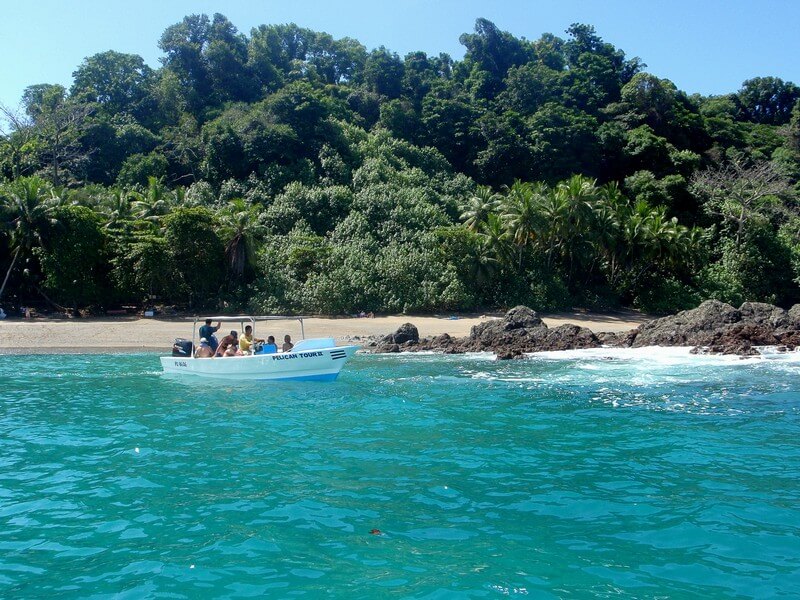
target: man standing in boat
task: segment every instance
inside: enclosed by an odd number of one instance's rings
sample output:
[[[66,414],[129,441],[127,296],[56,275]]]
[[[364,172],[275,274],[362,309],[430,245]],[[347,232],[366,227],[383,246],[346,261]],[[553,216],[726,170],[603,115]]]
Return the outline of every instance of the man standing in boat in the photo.
[[[206,319],[205,324],[199,328],[199,338],[206,338],[213,352],[216,352],[218,345],[218,341],[214,333],[219,330],[221,326],[221,322],[217,323],[216,327],[211,327],[212,319]]]

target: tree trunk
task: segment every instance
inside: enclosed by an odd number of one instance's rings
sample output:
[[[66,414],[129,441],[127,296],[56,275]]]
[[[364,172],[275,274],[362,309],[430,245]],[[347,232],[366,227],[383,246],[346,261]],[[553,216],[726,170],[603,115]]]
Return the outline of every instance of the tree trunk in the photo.
[[[6,285],[14,266],[20,251],[20,247],[17,247],[14,253],[11,264],[5,276],[2,286],[0,286],[0,298],[2,298],[3,293],[5,289]]]
[[[52,306],[58,310],[66,313],[68,310],[67,308],[56,303],[47,296],[44,291],[39,288],[40,287],[35,287],[36,291]],[[77,309],[75,312],[77,313]]]

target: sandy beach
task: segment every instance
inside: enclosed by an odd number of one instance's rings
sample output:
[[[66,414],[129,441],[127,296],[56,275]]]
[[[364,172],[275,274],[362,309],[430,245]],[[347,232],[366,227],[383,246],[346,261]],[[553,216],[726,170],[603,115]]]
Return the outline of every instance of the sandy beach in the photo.
[[[110,317],[85,319],[50,319],[38,318],[31,320],[16,319],[0,321],[0,353],[19,352],[50,353],[55,352],[150,351],[168,351],[175,337],[191,337],[192,322],[182,318],[158,318]],[[403,323],[410,322],[417,326],[422,337],[438,335],[444,333],[457,337],[467,336],[474,325],[499,316],[483,315],[460,315],[456,320],[449,315],[435,316],[430,315],[420,316],[396,315],[371,318],[334,318],[312,317],[305,320],[306,337],[333,337],[340,343],[360,340],[393,332]],[[590,328],[594,331],[625,331],[635,327],[651,317],[631,311],[608,313],[575,312],[544,314],[543,319],[549,327],[572,323]],[[280,340],[287,333],[295,340],[301,337],[299,321],[279,321],[257,325],[258,337],[273,335]],[[221,332],[227,329],[242,329],[238,324],[223,324]]]

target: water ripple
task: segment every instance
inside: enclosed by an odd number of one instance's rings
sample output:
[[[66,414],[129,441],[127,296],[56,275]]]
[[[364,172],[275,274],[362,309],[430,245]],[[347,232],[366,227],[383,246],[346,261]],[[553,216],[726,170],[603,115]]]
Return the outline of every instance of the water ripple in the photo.
[[[490,356],[358,356],[335,384],[183,382],[159,377],[154,355],[4,357],[0,370],[0,590],[2,597],[45,597],[55,593],[73,597],[420,597],[743,597],[792,596],[800,586],[800,448],[800,395],[797,390],[798,357],[769,357],[760,361],[693,359],[677,352],[604,355],[542,355],[527,361],[494,362]]]

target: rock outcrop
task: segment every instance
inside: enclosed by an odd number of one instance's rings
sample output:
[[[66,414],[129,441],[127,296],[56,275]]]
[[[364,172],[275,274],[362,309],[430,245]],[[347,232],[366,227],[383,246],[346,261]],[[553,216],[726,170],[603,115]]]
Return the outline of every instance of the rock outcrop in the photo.
[[[405,323],[398,328],[395,333],[387,335],[383,340],[384,343],[397,344],[405,344],[409,342],[413,342],[415,343],[419,341],[419,335],[417,327],[410,323]]]
[[[765,303],[746,302],[738,308],[716,300],[709,300],[694,309],[649,321],[628,332],[595,334],[589,329],[575,325],[563,325],[550,329],[533,309],[523,306],[518,306],[508,311],[503,318],[484,322],[472,328],[467,338],[454,338],[446,334],[420,340],[417,328],[409,322],[369,348],[375,352],[384,353],[407,351],[435,351],[449,354],[469,352],[494,352],[498,359],[522,358],[527,353],[546,351],[608,347],[689,346],[698,354],[734,354],[745,356],[757,354],[756,346],[774,345],[780,350],[792,350],[800,346],[800,303],[787,310]]]
[[[754,346],[776,345],[792,349],[800,343],[800,322],[794,317],[800,317],[800,309],[797,305],[788,311],[770,304],[745,302],[739,309],[716,300],[709,300],[694,309],[644,323],[638,328],[629,333],[619,345],[629,345],[633,347],[659,346],[693,346],[696,353],[705,353],[751,355],[755,353]]]
[[[409,324],[404,325],[396,332],[385,337],[381,343],[375,348],[375,352],[393,352],[399,343],[399,350],[426,351],[437,351],[445,353],[481,352],[486,351],[494,352],[500,360],[521,357],[527,353],[541,351],[600,347],[601,343],[589,329],[572,325],[563,325],[550,330],[533,309],[522,306],[517,306],[506,313],[503,318],[485,322],[473,327],[468,338],[457,339],[445,334],[429,339],[416,340],[412,342],[400,342]]]
[[[639,326],[631,344],[633,347],[656,346],[689,346],[708,345],[712,341],[714,332],[720,330],[726,326],[741,321],[741,312],[729,305],[715,300],[711,300],[703,303],[697,308],[647,322]]]

